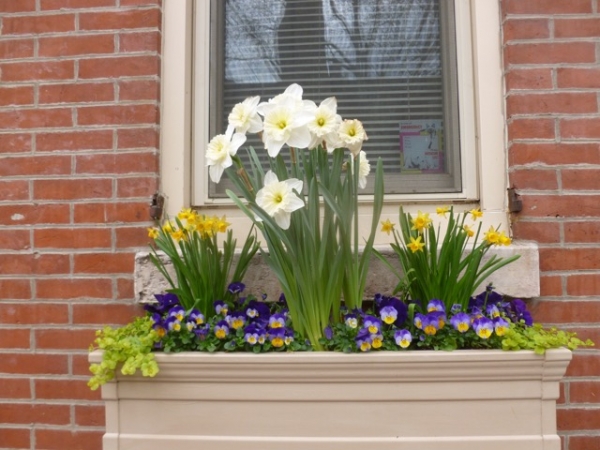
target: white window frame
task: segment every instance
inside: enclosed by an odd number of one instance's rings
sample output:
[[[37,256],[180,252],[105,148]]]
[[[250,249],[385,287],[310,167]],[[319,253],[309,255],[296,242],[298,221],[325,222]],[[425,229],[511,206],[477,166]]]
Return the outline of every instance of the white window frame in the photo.
[[[398,205],[404,205],[407,210],[435,211],[436,206],[453,203],[458,211],[478,207],[484,211],[485,227],[489,225],[508,227],[506,190],[508,186],[503,87],[501,28],[501,16],[498,0],[456,0],[457,60],[458,65],[461,150],[461,168],[463,191],[459,193],[386,195],[382,219],[397,221]],[[210,139],[208,133],[210,58],[210,0],[165,0],[163,8],[163,44],[161,154],[161,190],[167,199],[166,210],[169,215],[174,215],[183,207],[194,205],[199,206],[208,213],[226,214],[231,223],[242,232],[249,227],[249,221],[226,199],[213,199],[208,197],[208,175],[204,158],[205,147]],[[364,196],[362,216],[366,227],[370,226],[369,196]]]

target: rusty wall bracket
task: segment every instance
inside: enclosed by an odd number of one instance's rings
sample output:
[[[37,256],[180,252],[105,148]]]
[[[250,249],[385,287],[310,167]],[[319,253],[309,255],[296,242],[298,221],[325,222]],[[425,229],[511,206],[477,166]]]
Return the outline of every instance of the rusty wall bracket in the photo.
[[[510,213],[517,213],[521,212],[523,207],[522,202],[519,195],[514,187],[508,189],[508,205]]]

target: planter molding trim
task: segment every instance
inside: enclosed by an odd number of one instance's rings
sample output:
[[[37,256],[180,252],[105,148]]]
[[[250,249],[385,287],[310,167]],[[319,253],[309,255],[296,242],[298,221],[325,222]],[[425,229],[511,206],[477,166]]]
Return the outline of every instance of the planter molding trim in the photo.
[[[571,358],[571,351],[556,348],[539,357],[530,351],[506,352],[495,350],[380,352],[364,354],[346,354],[325,352],[253,354],[200,353],[156,354],[161,372],[154,378],[118,375],[116,380],[102,387],[102,396],[106,403],[106,431],[103,450],[163,450],[168,447],[183,450],[305,450],[507,450],[560,450],[561,444],[556,432],[556,400],[559,395],[559,383]],[[92,352],[90,362],[100,362],[101,352]]]

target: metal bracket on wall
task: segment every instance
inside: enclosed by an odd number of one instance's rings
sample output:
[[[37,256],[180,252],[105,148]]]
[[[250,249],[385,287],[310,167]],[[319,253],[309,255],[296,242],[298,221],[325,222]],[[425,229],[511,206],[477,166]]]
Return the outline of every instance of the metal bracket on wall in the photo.
[[[517,194],[516,190],[514,187],[508,189],[508,201],[509,211],[512,213],[518,213],[522,211],[523,206],[519,194]]]
[[[157,221],[161,219],[163,215],[164,203],[164,198],[160,193],[155,193],[152,198],[149,210],[149,214],[152,219]]]

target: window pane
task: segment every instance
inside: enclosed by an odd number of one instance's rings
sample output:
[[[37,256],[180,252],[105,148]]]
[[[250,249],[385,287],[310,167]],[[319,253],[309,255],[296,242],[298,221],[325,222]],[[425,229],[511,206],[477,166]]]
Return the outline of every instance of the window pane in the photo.
[[[217,77],[212,105],[219,105],[212,125],[212,134],[224,132],[227,116],[233,105],[252,95],[260,95],[263,102],[280,93],[291,83],[299,83],[304,89],[304,98],[318,102],[333,95],[338,99],[338,112],[345,118],[359,118],[363,123],[370,139],[363,146],[373,164],[379,156],[384,160],[387,192],[450,192],[460,190],[458,167],[458,150],[448,111],[456,108],[456,89],[449,81],[445,61],[454,61],[445,36],[449,14],[441,9],[439,0],[409,0],[399,1],[365,0],[233,0],[218,3],[216,10],[218,28],[221,33],[214,50]],[[211,189],[215,195],[228,186],[222,183]],[[255,138],[247,142],[259,149],[263,145]]]

